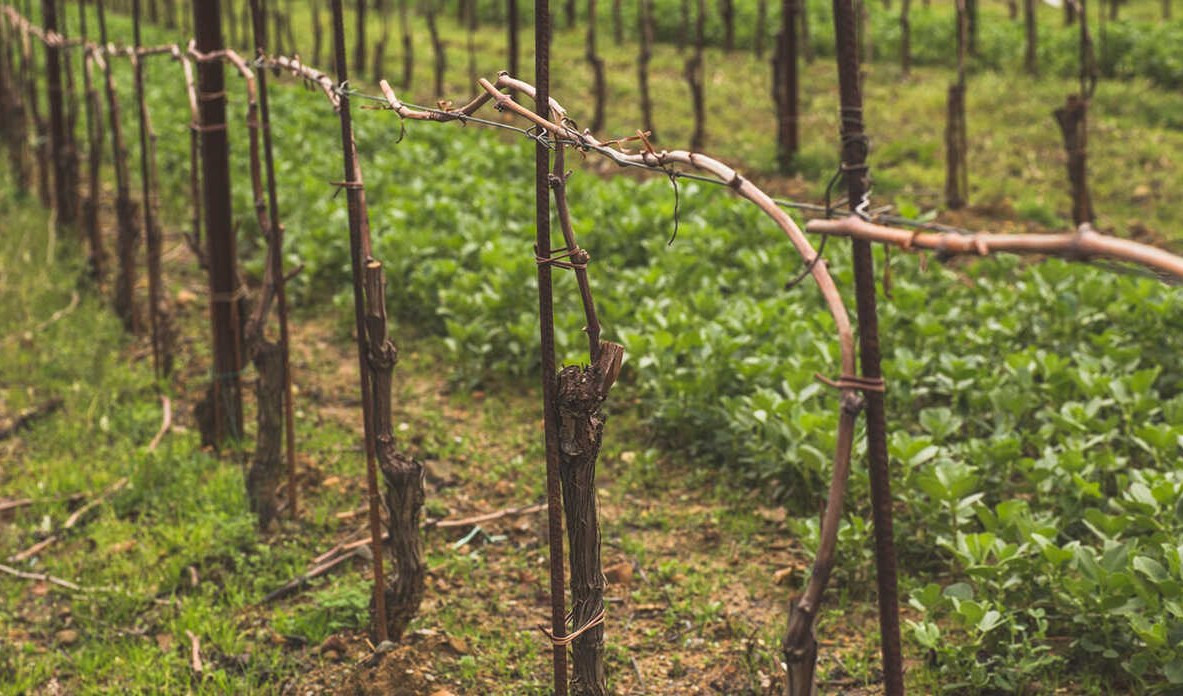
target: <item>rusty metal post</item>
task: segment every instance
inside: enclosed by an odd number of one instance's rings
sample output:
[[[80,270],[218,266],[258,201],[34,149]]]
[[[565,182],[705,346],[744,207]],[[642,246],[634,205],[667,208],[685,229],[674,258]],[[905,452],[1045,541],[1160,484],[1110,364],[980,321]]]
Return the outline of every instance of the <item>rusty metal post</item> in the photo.
[[[266,70],[259,70],[256,74],[268,199],[269,259],[274,280],[280,336],[280,345],[284,387],[284,407],[286,460],[288,471],[288,502],[290,517],[298,517],[298,492],[295,456],[294,413],[290,359],[290,342],[286,296],[286,280],[284,275],[282,254],[284,231],[279,219],[268,97]],[[263,0],[251,0],[256,55],[261,58],[266,57],[266,16]]]
[[[885,693],[889,696],[900,696],[904,693],[899,625],[898,594],[886,432],[884,394],[868,390],[866,396],[867,438],[876,556],[879,613]],[[863,125],[855,8],[852,0],[833,0],[841,110],[842,168],[845,175],[849,204],[852,209],[863,208],[860,203],[869,192],[868,142]],[[852,240],[861,370],[863,378],[875,380],[882,377],[876,301],[876,286],[871,245],[868,241]]]
[[[212,388],[213,437],[215,445],[220,446],[226,434],[237,440],[243,433],[241,378],[241,324],[239,314],[239,283],[236,265],[236,233],[232,218],[225,92],[223,67],[219,59],[198,64],[198,85],[201,116],[201,142],[202,166],[210,308],[214,362]],[[220,0],[201,0],[193,4],[196,49],[203,54],[223,50]]]
[[[567,696],[567,660],[566,647],[561,640],[566,634],[562,529],[562,504],[559,472],[558,417],[556,402],[556,382],[551,266],[546,263],[538,263],[537,268],[545,447],[551,606],[551,630],[555,641],[553,647],[554,696]],[[551,19],[548,0],[535,0],[535,111],[544,118],[550,119],[549,98],[549,39]],[[535,161],[536,205],[536,257],[547,260],[551,253],[549,184],[550,149],[540,141],[536,145]]]
[[[61,53],[61,47],[46,42],[46,78],[49,119],[50,152],[54,178],[54,206],[60,228],[74,224],[74,208],[69,174],[68,147],[63,99]],[[41,4],[43,25],[46,33],[56,33],[58,28],[56,0],[42,0]]]
[[[363,285],[363,267],[370,253],[364,196],[359,179],[348,92],[342,89],[338,93],[344,172],[343,186],[346,190],[349,224],[354,300],[366,459],[369,519],[373,562],[373,618],[377,640],[382,641],[388,638],[385,603],[385,589],[379,491],[377,479],[376,450],[372,411],[372,390],[371,371],[367,363],[365,347],[365,307]],[[339,85],[347,85],[348,79],[342,0],[331,0],[336,70]]]

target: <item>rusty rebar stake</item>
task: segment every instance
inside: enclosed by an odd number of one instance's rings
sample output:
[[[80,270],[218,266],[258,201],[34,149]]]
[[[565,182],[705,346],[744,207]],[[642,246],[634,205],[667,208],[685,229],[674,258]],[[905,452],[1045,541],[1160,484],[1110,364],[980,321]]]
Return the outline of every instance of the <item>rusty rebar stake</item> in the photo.
[[[887,450],[884,394],[869,390],[866,394],[867,439],[875,540],[881,644],[885,693],[889,696],[900,696],[904,693],[899,625],[896,556],[894,547],[891,497]],[[867,161],[868,147],[863,125],[855,10],[852,0],[833,0],[840,92],[842,149],[842,168],[845,174],[849,201],[854,209],[860,209],[860,203],[869,192]],[[876,303],[876,282],[871,244],[863,240],[852,240],[861,370],[863,379],[877,379],[882,377]]]
[[[360,185],[345,186],[350,230],[350,242],[355,316],[358,346],[358,360],[362,402],[370,533],[372,542],[374,619],[376,637],[380,642],[388,639],[385,603],[385,592],[380,505],[376,467],[376,453],[371,402],[372,386],[365,351],[365,316],[363,281],[363,266],[369,251],[368,234],[363,234],[365,207],[364,197]],[[344,182],[356,182],[358,173],[348,92],[342,89],[338,92],[343,156]],[[330,0],[333,17],[334,47],[338,84],[343,85],[348,82],[343,9],[341,0]]]
[[[537,266],[541,360],[541,374],[543,398],[548,522],[554,692],[555,696],[567,696],[567,647],[562,641],[566,634],[562,528],[562,505],[559,473],[558,428],[551,266],[540,262]],[[549,43],[550,19],[549,0],[535,0],[535,75],[536,79],[535,110],[545,118],[549,113]],[[536,256],[549,259],[551,246],[550,231],[549,149],[541,142],[537,142],[535,156],[536,232]]]
[[[164,343],[162,333],[164,328],[160,315],[162,285],[161,252],[161,241],[152,203],[153,183],[150,173],[150,159],[152,152],[149,140],[149,126],[144,85],[143,62],[138,56],[132,55],[134,89],[138,104],[141,182],[141,201],[145,236],[148,277],[148,312],[155,376],[158,381],[167,376],[165,361],[170,359],[161,353]],[[141,27],[141,0],[133,0],[132,8],[133,30],[133,40],[136,51],[142,46]]]

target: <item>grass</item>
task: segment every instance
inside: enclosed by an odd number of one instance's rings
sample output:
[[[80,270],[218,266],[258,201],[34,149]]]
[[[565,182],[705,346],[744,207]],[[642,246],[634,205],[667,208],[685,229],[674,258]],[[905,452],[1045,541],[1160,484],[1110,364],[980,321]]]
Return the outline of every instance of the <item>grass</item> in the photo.
[[[55,274],[42,273],[52,227],[36,204],[5,185],[0,210],[14,231],[0,240],[0,328],[9,338],[0,349],[4,413],[63,398],[62,408],[1,445],[0,497],[37,500],[1,522],[0,557],[6,558],[53,534],[59,541],[17,566],[23,571],[52,574],[94,591],[73,593],[52,585],[0,576],[0,693],[15,694],[58,686],[70,693],[277,693],[311,674],[329,673],[318,686],[341,683],[355,658],[339,664],[318,654],[317,646],[333,633],[355,637],[349,648],[357,648],[369,617],[366,566],[362,561],[290,600],[259,606],[261,596],[303,571],[308,561],[358,524],[336,516],[357,506],[362,478],[352,386],[348,346],[331,324],[301,316],[297,333],[298,439],[305,486],[303,515],[268,537],[257,532],[245,501],[240,453],[217,456],[199,447],[197,432],[186,429],[190,386],[201,387],[201,350],[179,357],[179,379],[170,385],[179,425],[154,452],[146,446],[160,424],[157,388],[143,342],[128,339],[101,299],[86,287],[79,250],[72,240],[53,241]],[[626,409],[612,417],[612,437],[603,454],[606,562],[626,558],[649,576],[613,593],[629,608],[642,606],[626,635],[613,637],[609,663],[618,684],[629,684],[636,658],[649,679],[675,690],[726,663],[746,638],[751,673],[734,677],[747,684],[771,673],[779,620],[767,579],[777,562],[760,551],[773,526],[747,509],[751,501],[702,471],[670,477],[670,465],[645,446],[637,415]],[[508,529],[490,528],[462,547],[455,546],[462,534],[428,534],[429,599],[413,628],[412,644],[425,651],[437,635],[461,639],[463,653],[434,650],[418,657],[416,664],[462,693],[545,693],[549,658],[533,627],[545,614],[545,546],[537,518]],[[428,462],[431,516],[459,516],[542,499],[541,445],[534,399],[511,384],[490,385],[487,393],[452,392],[430,366],[443,349],[430,339],[404,340],[396,416],[414,454]],[[129,482],[67,531],[61,527],[67,515],[125,476]],[[184,336],[200,336],[204,326],[200,307],[180,310]],[[199,637],[205,673],[197,679],[190,668],[188,631]],[[182,266],[168,269],[183,287],[196,287],[197,280]],[[78,293],[77,307],[55,321],[45,321]],[[723,563],[714,558],[712,544],[723,544],[731,554]],[[658,491],[679,501],[672,507],[656,505]]]

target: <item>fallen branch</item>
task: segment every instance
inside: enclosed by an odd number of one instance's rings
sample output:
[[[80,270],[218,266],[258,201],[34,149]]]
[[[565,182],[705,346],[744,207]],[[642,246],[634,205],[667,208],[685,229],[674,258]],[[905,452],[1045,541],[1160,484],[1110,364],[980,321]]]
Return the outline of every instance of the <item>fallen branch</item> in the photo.
[[[289,582],[265,596],[258,604],[266,604],[294,593],[306,587],[310,581],[327,573],[349,559],[362,554],[361,548],[369,544],[371,539],[367,538],[351,548],[348,552],[326,561]]]
[[[874,224],[852,216],[837,220],[812,220],[805,226],[809,232],[838,236],[846,236],[876,242],[893,244],[904,250],[927,249],[949,256],[960,255],[986,256],[997,253],[1046,255],[1078,260],[1093,257],[1104,257],[1141,266],[1178,280],[1183,280],[1183,257],[1155,247],[1098,233],[1089,225],[1082,225],[1074,232],[1055,234],[1012,234],[980,233],[971,235],[900,229]]]
[[[191,665],[192,669],[197,676],[201,677],[203,673],[203,665],[200,653],[200,640],[197,635],[188,629],[185,631],[190,641],[191,649]]]
[[[8,557],[8,562],[22,562],[32,557],[57,541],[58,537],[52,534],[51,536],[33,545],[22,551]]]
[[[493,512],[461,519],[427,519],[424,524],[424,528],[437,528],[441,529],[463,527],[492,521],[506,517],[525,515],[539,512],[546,509],[546,503],[505,509]]]
[[[75,592],[87,592],[92,591],[76,584],[58,577],[42,573],[36,573],[21,571],[6,565],[0,563],[0,572],[22,579],[34,581],[45,582],[56,585]]]
[[[114,493],[123,488],[128,484],[129,480],[127,477],[123,477],[106,488],[100,495],[77,510],[67,518],[62,527],[63,530],[68,530],[75,526],[82,517],[82,516],[99,505],[107,499]]]
[[[0,500],[0,513],[33,505],[36,501],[30,498],[23,498],[19,499]]]
[[[161,396],[162,408],[162,422],[160,428],[149,444],[148,451],[153,451],[157,448],[163,437],[171,428],[172,422],[172,411],[170,398],[166,396]]]

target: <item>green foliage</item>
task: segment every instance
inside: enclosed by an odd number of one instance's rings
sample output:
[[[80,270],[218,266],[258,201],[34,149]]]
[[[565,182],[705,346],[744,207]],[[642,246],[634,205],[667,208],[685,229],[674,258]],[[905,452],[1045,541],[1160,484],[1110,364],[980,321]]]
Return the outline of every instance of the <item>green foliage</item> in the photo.
[[[291,612],[284,610],[277,611],[274,620],[274,627],[282,635],[298,636],[311,644],[318,644],[331,634],[347,629],[362,629],[368,625],[371,594],[371,585],[362,577],[353,582],[346,583],[336,582],[311,595],[311,605],[300,607]]]

